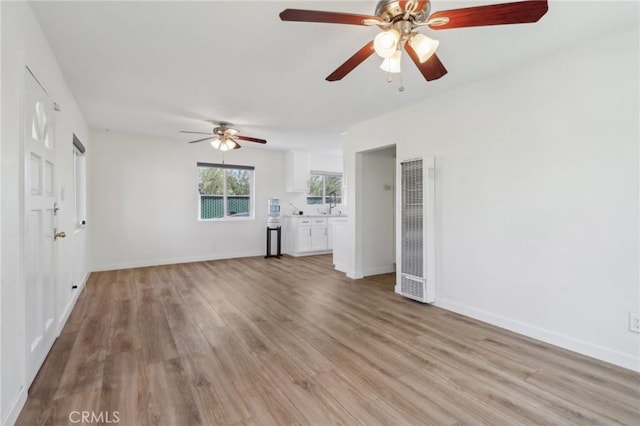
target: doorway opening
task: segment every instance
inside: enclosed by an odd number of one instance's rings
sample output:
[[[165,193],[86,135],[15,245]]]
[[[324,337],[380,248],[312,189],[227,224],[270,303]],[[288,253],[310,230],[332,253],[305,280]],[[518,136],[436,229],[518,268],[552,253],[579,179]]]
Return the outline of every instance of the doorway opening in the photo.
[[[357,175],[356,208],[357,213],[356,228],[357,249],[356,262],[356,268],[360,276],[380,276],[380,280],[384,285],[388,284],[391,292],[395,283],[396,251],[396,146],[392,145],[383,148],[357,153],[356,170]]]

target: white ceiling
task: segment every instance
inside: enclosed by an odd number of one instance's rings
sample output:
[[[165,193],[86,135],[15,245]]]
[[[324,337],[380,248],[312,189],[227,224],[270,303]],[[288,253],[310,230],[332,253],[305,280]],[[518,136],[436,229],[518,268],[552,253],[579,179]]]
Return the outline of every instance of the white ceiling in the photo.
[[[376,35],[376,28],[345,25],[281,22],[277,14],[285,8],[325,10],[372,14],[377,1],[234,1],[198,2],[132,2],[52,1],[32,2],[33,8],[56,55],[68,82],[91,127],[176,138],[177,143],[190,140],[189,135],[178,134],[179,130],[208,131],[212,128],[205,120],[225,120],[234,123],[245,135],[269,139],[268,148],[326,149],[335,151],[340,149],[340,134],[353,124],[501,71],[522,65],[577,43],[638,24],[638,3],[634,1],[549,1],[549,12],[536,24],[433,31],[425,27],[422,32],[441,41],[438,55],[449,73],[436,82],[426,82],[408,58],[403,59],[403,94],[398,91],[399,82],[387,83],[385,73],[378,69],[381,60],[374,56],[366,61],[340,82],[325,82],[326,76]],[[432,0],[432,11],[503,2]]]

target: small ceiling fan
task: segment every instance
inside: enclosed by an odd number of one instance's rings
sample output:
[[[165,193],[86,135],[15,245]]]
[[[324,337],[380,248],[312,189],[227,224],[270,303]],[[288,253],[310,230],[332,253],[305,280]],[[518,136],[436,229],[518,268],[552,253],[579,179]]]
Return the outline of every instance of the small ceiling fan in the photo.
[[[377,26],[382,30],[375,38],[358,51],[326,78],[327,81],[337,81],[343,78],[375,52],[384,59],[380,68],[391,73],[400,73],[400,60],[403,47],[427,81],[437,80],[448,72],[435,53],[440,43],[416,31],[419,27],[427,26],[434,30],[469,27],[529,23],[537,22],[548,10],[547,0],[532,0],[464,8],[440,11],[430,14],[431,4],[430,0],[379,0],[373,16],[335,12],[294,9],[287,9],[279,14],[282,21],[291,21],[328,23],[371,26]]]
[[[210,135],[208,137],[188,142],[191,143],[196,143],[211,140],[211,146],[221,151],[225,151],[242,148],[241,147],[238,140],[263,144],[267,144],[267,140],[239,135],[239,131],[231,127],[231,124],[226,122],[211,122],[217,127],[214,127],[211,133],[190,131],[179,131],[182,133],[199,134]]]

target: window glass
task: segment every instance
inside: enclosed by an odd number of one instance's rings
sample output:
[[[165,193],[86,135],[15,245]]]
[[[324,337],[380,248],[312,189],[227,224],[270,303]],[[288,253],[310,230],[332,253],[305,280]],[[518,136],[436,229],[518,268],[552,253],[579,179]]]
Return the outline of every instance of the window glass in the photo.
[[[342,204],[342,174],[311,172],[309,183],[309,190],[307,196],[307,204],[311,205]]]
[[[324,186],[324,180],[322,175],[311,175],[309,182],[309,189],[307,199],[307,204],[323,204]]]
[[[199,214],[199,218],[203,220],[214,219],[252,217],[253,189],[253,169],[242,166],[231,166],[199,163],[198,170]]]
[[[227,184],[227,215],[232,217],[245,216],[249,216],[250,208],[251,191],[250,190],[250,177],[251,171],[247,170],[238,170],[231,169],[226,170]]]
[[[42,143],[48,148],[52,148],[52,141],[50,127],[48,117],[47,117],[45,105],[41,102],[37,102],[35,106],[35,112],[33,117],[32,126],[32,138],[37,141]]]
[[[86,198],[85,169],[85,156],[75,148],[73,150],[73,159],[74,201],[75,212],[74,217],[76,228],[81,228],[85,226],[86,212]]]
[[[342,187],[342,176],[325,176],[325,204],[334,203],[339,204],[341,203]],[[336,198],[331,199],[332,196]]]

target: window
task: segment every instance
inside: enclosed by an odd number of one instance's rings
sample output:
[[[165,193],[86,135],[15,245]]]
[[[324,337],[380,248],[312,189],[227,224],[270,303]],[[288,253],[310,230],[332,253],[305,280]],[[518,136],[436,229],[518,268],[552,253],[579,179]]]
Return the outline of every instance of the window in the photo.
[[[86,184],[85,178],[86,174],[85,165],[85,154],[86,150],[84,146],[74,133],[73,138],[73,160],[74,202],[75,211],[74,216],[74,220],[76,228],[81,228],[85,226],[86,212]]]
[[[254,215],[254,196],[253,192],[254,182],[254,167],[233,165],[202,163],[198,163],[199,220],[232,219],[252,219]]]
[[[337,173],[315,172],[311,172],[309,183],[309,189],[307,197],[307,205],[321,205],[333,203],[340,204],[342,203],[342,175]],[[331,200],[333,196],[335,196],[335,200]]]

